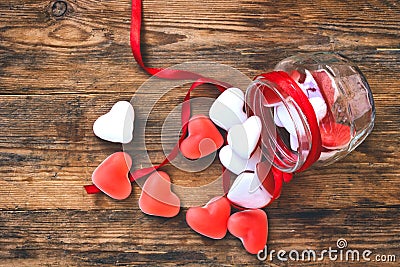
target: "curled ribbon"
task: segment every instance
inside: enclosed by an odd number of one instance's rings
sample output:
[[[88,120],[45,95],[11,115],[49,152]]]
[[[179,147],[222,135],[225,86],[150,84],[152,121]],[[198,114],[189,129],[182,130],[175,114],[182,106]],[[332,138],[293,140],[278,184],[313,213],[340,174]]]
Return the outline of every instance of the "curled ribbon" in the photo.
[[[138,65],[142,67],[146,72],[159,78],[175,80],[194,80],[184,99],[181,115],[182,133],[177,143],[172,150],[159,165],[136,170],[128,174],[131,182],[150,174],[168,163],[178,155],[181,142],[185,139],[188,129],[188,123],[190,118],[191,110],[190,104],[191,92],[201,85],[206,84],[214,85],[221,93],[232,85],[212,79],[203,76],[192,72],[180,70],[148,67],[144,64],[140,47],[141,41],[140,35],[142,19],[142,0],[132,0],[131,13],[130,36],[130,44],[133,55]],[[312,134],[312,147],[305,163],[298,172],[304,170],[313,164],[319,157],[321,150],[321,137],[319,131],[318,125],[315,118],[315,114],[308,100],[301,95],[301,90],[295,90],[299,88],[291,88],[286,77],[281,73],[271,72],[273,73],[261,75],[266,78],[271,79],[279,84],[292,96],[297,99],[302,103],[302,109],[308,120]],[[279,197],[282,187],[283,181],[289,182],[293,174],[286,174],[273,166],[265,179],[269,179],[273,186],[272,196],[274,201]],[[225,194],[229,191],[230,183],[229,172],[222,168],[223,174],[223,186]],[[94,184],[83,186],[88,194],[94,194],[102,192]]]

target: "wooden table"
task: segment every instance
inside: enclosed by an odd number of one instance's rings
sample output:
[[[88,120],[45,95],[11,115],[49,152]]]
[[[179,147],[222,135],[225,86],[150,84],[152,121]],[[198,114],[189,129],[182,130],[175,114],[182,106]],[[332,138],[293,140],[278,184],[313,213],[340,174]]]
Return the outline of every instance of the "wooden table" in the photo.
[[[130,0],[92,1],[9,0],[0,2],[0,175],[0,266],[80,266],[121,265],[163,266],[192,265],[230,266],[243,264],[256,265],[318,266],[321,262],[281,262],[276,256],[271,260],[261,261],[246,252],[238,239],[229,234],[222,240],[213,240],[200,236],[187,227],[185,220],[186,208],[172,219],[157,218],[142,214],[136,203],[141,190],[136,186],[128,200],[115,201],[103,195],[86,195],[82,186],[89,183],[92,171],[108,155],[121,149],[120,145],[102,141],[92,134],[92,125],[96,118],[107,111],[118,100],[130,100],[136,89],[150,77],[134,63],[129,44]],[[165,67],[188,61],[210,61],[230,65],[250,77],[272,68],[279,60],[299,52],[320,51],[338,51],[358,64],[370,83],[374,96],[376,108],[376,126],[364,143],[344,159],[328,167],[308,170],[296,176],[292,182],[285,185],[281,198],[266,209],[269,217],[269,233],[268,250],[335,249],[337,240],[342,237],[348,241],[348,249],[372,250],[371,260],[378,255],[396,255],[397,266],[400,260],[400,192],[400,106],[399,102],[400,58],[400,3],[396,1],[261,1],[239,0],[200,1],[178,0],[145,0],[143,42],[145,60],[150,66]],[[184,88],[168,98],[153,115],[155,121],[148,130],[147,148],[154,163],[162,161],[160,130],[162,119],[184,96]],[[176,184],[190,183],[195,185],[219,175],[220,166],[217,160],[210,168],[198,173],[187,173],[170,166],[164,168]],[[340,266],[351,264],[325,259],[323,265]],[[205,89],[199,95],[216,96]],[[370,266],[382,266],[372,260]]]

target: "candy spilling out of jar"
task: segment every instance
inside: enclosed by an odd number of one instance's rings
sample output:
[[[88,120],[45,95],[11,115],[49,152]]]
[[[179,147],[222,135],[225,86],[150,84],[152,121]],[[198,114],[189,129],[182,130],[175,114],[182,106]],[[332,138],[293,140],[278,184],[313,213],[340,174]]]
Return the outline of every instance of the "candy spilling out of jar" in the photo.
[[[276,183],[277,178],[272,177],[282,175],[278,170],[272,176],[269,168],[262,171],[262,154],[259,141],[262,130],[262,124],[260,118],[256,116],[248,117],[244,111],[244,94],[239,88],[229,88],[218,97],[210,108],[209,117],[202,115],[195,115],[188,121],[188,135],[181,143],[180,150],[183,155],[189,159],[197,159],[208,155],[220,149],[219,154],[220,162],[231,172],[237,175],[225,196],[217,196],[209,201],[204,207],[192,207],[188,209],[186,216],[187,224],[196,232],[213,239],[221,239],[229,232],[240,239],[248,252],[254,254],[263,249],[267,240],[267,216],[262,209],[279,196],[282,184]],[[165,172],[157,171],[148,177],[144,184],[139,201],[139,208],[148,215],[164,217],[174,217],[180,212],[180,199],[171,189],[171,179]],[[123,152],[117,152],[106,159],[93,173],[92,181],[98,188],[109,196],[116,199],[123,199],[129,197],[131,190],[131,185],[128,174],[132,161],[129,155]],[[114,142],[118,140],[122,143],[132,138],[132,133],[127,133],[127,128],[133,130],[134,112],[130,103],[121,101],[114,105],[110,112],[102,116],[95,122],[94,131],[97,136],[106,140]],[[276,105],[274,121],[278,122],[276,126],[285,128],[291,135],[295,135],[292,119],[282,105]],[[310,101],[318,114],[319,110],[323,111],[321,122],[326,116],[327,110],[325,101],[313,101],[312,98],[325,99],[313,91],[313,96]],[[304,92],[310,91],[311,86],[318,86],[313,78],[306,77],[307,87],[302,84]],[[225,147],[222,135],[216,125],[227,132],[227,141]],[[231,205],[241,211],[232,214]],[[107,123],[114,125],[118,124],[118,127],[108,127]],[[105,133],[98,129],[107,129]]]
[[[209,201],[204,207],[192,207],[188,209],[186,216],[187,224],[196,232],[213,239],[222,239],[228,231],[239,238],[248,252],[255,253],[264,248],[267,238],[267,217],[264,211],[260,209],[269,204],[273,198],[271,193],[262,184],[263,179],[257,176],[256,167],[262,158],[259,142],[261,131],[261,120],[256,116],[248,117],[244,111],[244,94],[239,88],[229,88],[218,97],[210,108],[209,117],[202,115],[195,115],[188,121],[188,134],[180,145],[180,152],[189,159],[197,159],[208,155],[216,151],[220,148],[219,157],[225,167],[237,175],[236,179],[225,196],[217,196]],[[171,189],[171,179],[165,172],[155,171],[147,178],[143,186],[139,201],[139,208],[148,215],[164,217],[174,217],[180,212],[180,199]],[[116,199],[123,199],[129,197],[131,190],[131,186],[128,174],[133,161],[128,154],[123,152],[118,152],[105,159],[93,173],[92,178],[93,183],[102,191],[109,196]],[[94,129],[97,136],[109,141],[125,143],[126,138],[109,138],[114,137],[133,136],[126,133],[125,118],[130,117],[128,124],[132,124],[134,119],[133,107],[127,102],[118,102],[108,113],[97,120]],[[227,132],[227,141],[225,147],[223,138],[216,125]],[[120,122],[119,127],[107,127],[107,119],[110,126]],[[106,134],[97,129],[107,129]],[[238,208],[242,211],[232,214]],[[126,112],[119,112],[123,109],[117,107],[123,107]],[[232,204],[236,209],[231,209]],[[225,114],[222,118],[219,114]],[[252,211],[243,212],[249,209]],[[258,234],[254,235],[255,230]]]
[[[253,110],[246,101],[242,90],[235,88],[229,88],[222,92],[212,105],[208,115],[194,115],[187,122],[187,135],[182,137],[179,143],[179,150],[184,157],[195,160],[217,152],[221,163],[231,175],[236,175],[232,185],[229,184],[223,196],[216,196],[202,207],[191,207],[187,210],[186,219],[188,226],[196,232],[211,239],[222,239],[228,232],[240,239],[247,252],[255,254],[264,249],[267,241],[268,231],[267,215],[263,209],[280,196],[283,182],[288,182],[293,178],[293,173],[281,171],[280,166],[276,160],[277,154],[282,153],[288,161],[294,161],[304,153],[306,157],[317,143],[310,165],[317,160],[330,159],[349,146],[354,137],[354,133],[348,118],[338,116],[343,95],[331,73],[323,68],[314,70],[304,69],[300,71],[294,70],[287,72],[278,85],[287,87],[284,91],[295,90],[293,99],[285,98],[278,92],[262,93],[268,100],[262,103],[271,113],[266,115],[259,110]],[[170,177],[167,173],[154,169],[144,183],[139,201],[139,207],[144,214],[170,218],[180,213],[180,199],[172,190]],[[105,159],[92,174],[93,184],[100,190],[114,199],[125,199],[130,195],[132,178],[130,171],[132,160],[127,153],[117,152]],[[107,141],[124,143],[131,142],[133,135],[134,110],[129,102],[119,101],[109,112],[98,119],[93,126],[94,134]],[[353,105],[352,119],[359,118],[372,107],[366,104],[365,95],[361,94],[356,99],[363,103],[361,107]],[[276,139],[265,139],[278,141],[271,147],[266,147],[266,141],[262,139],[267,134],[280,136]],[[279,142],[281,137],[285,138],[290,150],[281,149]],[[248,93],[252,98],[254,92],[250,87]],[[317,134],[319,138],[313,139],[309,137]],[[276,78],[279,74],[268,77]],[[309,147],[303,142],[310,142]],[[354,77],[348,80],[356,81]],[[254,89],[259,90],[258,84]]]

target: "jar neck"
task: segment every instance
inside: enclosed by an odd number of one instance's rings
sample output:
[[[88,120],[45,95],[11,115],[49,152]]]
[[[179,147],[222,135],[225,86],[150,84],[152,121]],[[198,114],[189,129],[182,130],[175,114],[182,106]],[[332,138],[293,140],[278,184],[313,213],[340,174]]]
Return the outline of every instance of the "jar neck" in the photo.
[[[321,150],[321,138],[315,113],[308,99],[294,80],[285,72],[275,71],[258,75],[246,91],[246,100],[247,104],[246,108],[249,115],[256,115],[261,118],[262,123],[261,144],[264,157],[275,167],[284,172],[300,172],[310,167],[319,158]],[[285,129],[276,125],[277,120],[277,110],[284,114],[284,118],[289,129]],[[295,141],[299,144],[295,150],[290,146],[291,141]]]

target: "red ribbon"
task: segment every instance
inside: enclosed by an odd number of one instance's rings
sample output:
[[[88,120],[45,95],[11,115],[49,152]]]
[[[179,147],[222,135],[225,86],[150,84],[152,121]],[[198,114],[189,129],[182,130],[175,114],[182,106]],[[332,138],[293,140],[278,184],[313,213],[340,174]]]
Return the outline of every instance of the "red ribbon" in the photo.
[[[140,45],[141,41],[140,40],[141,27],[142,15],[142,0],[132,0],[131,14],[130,37],[130,43],[132,52],[135,59],[138,64],[147,72],[160,78],[178,80],[197,80],[205,77],[198,74],[186,71],[180,70],[169,69],[157,68],[152,68],[145,66],[142,57]]]
[[[291,97],[292,97],[299,106],[306,118],[308,124],[310,128],[311,136],[311,147],[307,157],[303,165],[295,172],[301,172],[308,168],[315,162],[319,159],[321,153],[322,141],[317,119],[313,108],[307,97],[300,88],[290,77],[286,72],[280,71],[273,71],[275,72],[264,73],[259,76],[261,79],[264,78],[276,84],[281,88]],[[278,143],[283,143],[279,137],[278,139]],[[288,155],[293,154],[289,151],[286,151]]]
[[[211,79],[205,78],[202,77],[192,84],[185,97],[183,102],[181,114],[182,132],[177,144],[175,145],[173,149],[159,165],[152,166],[147,168],[139,169],[129,174],[129,178],[131,182],[132,182],[153,172],[158,169],[167,164],[177,156],[180,150],[180,145],[186,137],[188,128],[188,124],[190,117],[191,113],[190,100],[192,91],[199,86],[205,84],[214,84],[220,92],[222,92],[231,85]],[[101,192],[95,185],[88,185],[84,187],[88,194],[95,194]],[[165,70],[161,70],[157,73],[163,73]],[[223,180],[225,185],[226,179],[225,175]],[[177,69],[175,73],[180,72]]]
[[[183,102],[181,115],[182,133],[177,143],[173,149],[159,165],[154,166],[137,170],[129,174],[130,181],[132,182],[151,173],[167,164],[177,156],[179,152],[179,148],[181,143],[185,138],[187,134],[188,124],[191,114],[190,100],[192,91],[199,86],[205,84],[210,84],[215,85],[220,92],[222,92],[227,88],[232,87],[229,84],[212,79],[204,77],[201,75],[191,72],[181,70],[157,68],[152,68],[145,66],[142,57],[140,46],[140,37],[142,9],[142,4],[141,0],[132,0],[132,2],[130,36],[130,43],[133,55],[136,61],[144,70],[150,74],[164,79],[179,80],[196,80],[192,84],[185,97]],[[88,194],[95,194],[101,192],[95,185],[88,185],[84,187]],[[227,176],[224,171],[223,174],[224,190],[226,190]]]
[[[188,124],[191,114],[190,100],[192,91],[199,86],[205,84],[214,84],[221,93],[232,85],[212,79],[204,77],[202,75],[186,71],[173,69],[155,68],[148,67],[144,64],[140,46],[141,42],[140,38],[142,17],[142,0],[132,0],[130,34],[130,44],[133,55],[136,61],[146,72],[159,78],[174,80],[194,80],[184,99],[181,115],[182,133],[177,143],[173,149],[160,164],[150,167],[137,170],[129,174],[129,178],[131,182],[150,174],[163,166],[167,164],[177,156],[179,152],[181,143],[186,137],[188,128]],[[279,170],[273,167],[271,171],[269,175],[272,175],[272,170],[273,170],[274,187],[273,200],[279,197],[281,190],[283,180],[288,181],[291,179],[291,173],[286,175]],[[318,144],[320,148],[320,136],[318,141],[313,139],[313,146],[314,150],[310,151],[311,155],[307,159],[304,165],[301,169],[305,169],[318,159],[317,154],[319,157]],[[230,183],[230,173],[223,168],[223,186],[225,194],[229,191]],[[93,183],[92,185],[83,186],[88,194],[95,194],[101,192]],[[308,106],[305,108],[308,110]]]

